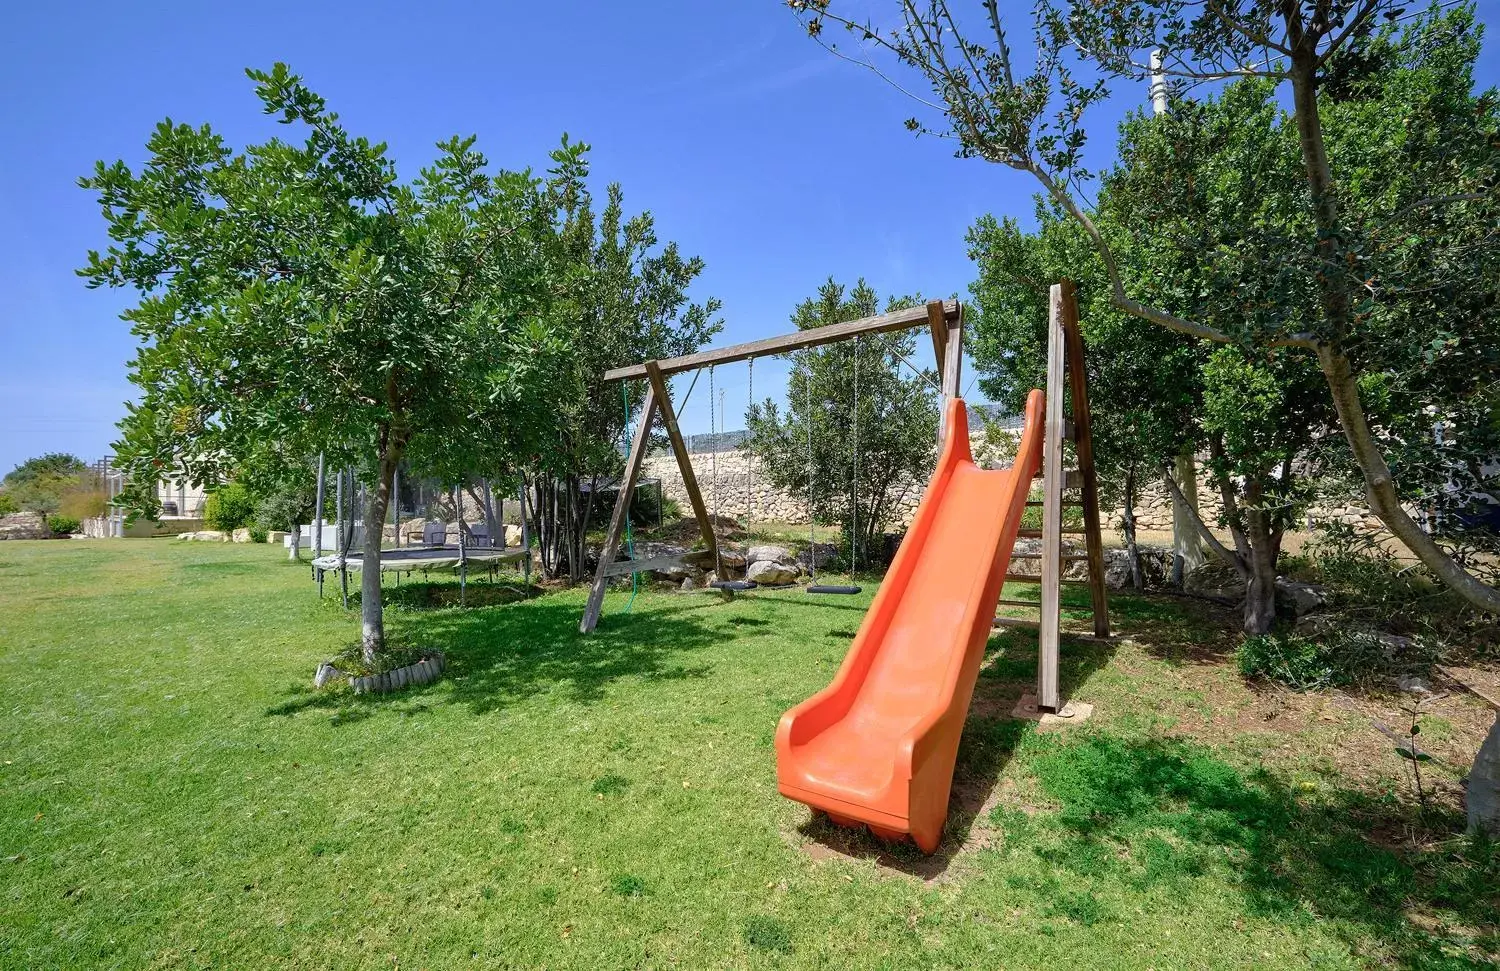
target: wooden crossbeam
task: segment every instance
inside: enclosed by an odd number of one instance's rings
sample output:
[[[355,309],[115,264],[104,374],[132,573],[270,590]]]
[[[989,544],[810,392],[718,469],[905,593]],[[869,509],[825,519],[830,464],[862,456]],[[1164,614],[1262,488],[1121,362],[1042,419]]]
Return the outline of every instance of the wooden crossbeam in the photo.
[[[930,324],[930,310],[925,306],[911,308],[848,322],[838,323],[721,348],[707,350],[656,362],[664,376],[712,365],[717,365],[790,352],[849,339],[863,334],[908,329]],[[607,382],[646,377],[646,367],[644,363],[607,370],[602,379]],[[950,324],[961,318],[961,307],[958,301],[945,301],[942,305],[943,316]]]

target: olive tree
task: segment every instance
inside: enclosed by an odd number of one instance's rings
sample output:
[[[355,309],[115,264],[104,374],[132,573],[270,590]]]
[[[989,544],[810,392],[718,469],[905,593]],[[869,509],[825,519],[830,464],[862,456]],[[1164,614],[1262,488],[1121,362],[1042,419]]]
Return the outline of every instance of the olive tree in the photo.
[[[907,127],[954,139],[959,157],[982,159],[1027,173],[1088,235],[1103,264],[1113,305],[1125,313],[1209,342],[1295,350],[1314,359],[1371,509],[1434,575],[1478,609],[1500,613],[1500,591],[1478,578],[1410,513],[1389,456],[1400,450],[1392,424],[1371,408],[1390,363],[1426,354],[1433,366],[1473,366],[1495,342],[1494,267],[1499,115],[1494,97],[1472,95],[1472,65],[1479,44],[1470,9],[1427,18],[1406,46],[1380,25],[1405,13],[1394,0],[1046,0],[1034,6],[1029,30],[1036,47],[1024,70],[1013,54],[1010,18],[995,0],[983,0],[977,22],[960,20],[946,0],[893,0],[900,24],[889,31],[844,15],[831,0],[789,0],[811,36],[843,56],[862,61],[934,112],[933,120],[910,119]],[[1118,80],[1142,84],[1155,73],[1147,55],[1161,51],[1159,73],[1183,86],[1259,77],[1291,96],[1285,131],[1292,137],[1295,179],[1263,188],[1294,192],[1300,217],[1267,227],[1240,226],[1283,252],[1272,290],[1243,289],[1241,315],[1210,321],[1167,292],[1148,293],[1131,280],[1082,192],[1089,176],[1082,166],[1088,108],[1109,97]],[[1476,416],[1488,414],[1492,428],[1493,379],[1481,375],[1482,396],[1432,402],[1442,420],[1469,426],[1451,439],[1450,458],[1465,450],[1478,462],[1445,461],[1442,471],[1468,488],[1481,488],[1486,448],[1494,443]],[[1404,72],[1405,111],[1358,97],[1372,67],[1395,60]],[[862,54],[846,54],[824,35],[829,23],[852,30]],[[1372,164],[1401,173],[1373,190],[1362,182]],[[931,98],[916,95],[895,74],[903,66],[927,84]],[[1141,219],[1156,225],[1158,213],[1144,197]],[[1439,313],[1411,313],[1424,300]],[[1156,173],[1165,188],[1178,173]],[[1236,265],[1232,243],[1223,264]]]

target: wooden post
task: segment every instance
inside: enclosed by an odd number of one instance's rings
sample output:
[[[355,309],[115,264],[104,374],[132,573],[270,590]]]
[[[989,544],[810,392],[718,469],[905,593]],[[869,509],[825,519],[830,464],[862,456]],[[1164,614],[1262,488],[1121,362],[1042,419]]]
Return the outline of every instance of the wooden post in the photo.
[[[1090,579],[1090,588],[1095,637],[1106,638],[1110,635],[1098,496],[1097,478],[1092,450],[1091,425],[1086,376],[1084,369],[1084,349],[1079,322],[1076,292],[1073,282],[1065,279],[1059,285],[1062,297],[1062,331],[1066,344],[1066,354],[1072,402],[1072,422],[1074,429],[1074,445],[1080,474],[1086,549]]]
[[[708,550],[717,563],[718,558],[717,539],[704,502],[699,489],[688,452],[673,411],[664,377],[656,360],[645,363],[650,388],[661,414],[694,514],[700,526],[700,532]]]
[[[946,347],[948,327],[943,301],[930,301],[927,305],[928,323],[934,347],[935,363],[940,379],[944,370],[946,359]]]
[[[600,616],[609,578],[607,568],[617,554],[626,516],[635,484],[645,457],[651,423],[658,406],[655,386],[648,388],[641,415],[626,463],[604,544],[600,552],[597,571],[579,629],[581,633],[589,633],[596,626]]]
[[[525,554],[523,561],[523,577],[526,586],[529,592],[529,580],[531,561],[531,541],[527,511],[527,485],[524,472],[521,477],[521,483],[519,491],[519,508],[522,548]]]
[[[1063,392],[1066,348],[1063,332],[1065,292],[1062,284],[1051,286],[1049,298],[1046,401],[1044,432],[1043,479],[1043,511],[1040,621],[1038,643],[1037,705],[1041,709],[1055,712],[1059,706],[1060,591],[1063,463],[1063,444],[1066,419],[1063,409]]]
[[[944,343],[944,357],[942,365],[942,404],[940,413],[939,442],[943,441],[946,435],[945,424],[949,401],[959,397],[962,355],[962,311],[949,326],[947,336]]]

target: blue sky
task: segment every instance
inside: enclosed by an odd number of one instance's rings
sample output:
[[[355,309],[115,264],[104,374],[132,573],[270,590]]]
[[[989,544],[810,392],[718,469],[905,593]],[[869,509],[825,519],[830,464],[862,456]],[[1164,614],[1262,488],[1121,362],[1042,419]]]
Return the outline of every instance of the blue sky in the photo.
[[[808,40],[780,0],[519,3],[385,2],[210,4],[189,2],[10,4],[0,37],[0,291],[0,472],[44,451],[65,450],[91,460],[107,453],[131,387],[124,375],[135,344],[119,315],[128,293],[87,290],[74,273],[88,250],[108,244],[93,198],[73,184],[98,158],[139,163],[150,128],[161,119],[212,124],[235,145],[265,138],[275,126],[261,115],[243,68],[286,61],[332,104],[352,131],[388,142],[402,172],[409,175],[432,157],[434,141],[474,132],[492,161],[505,167],[540,166],[563,132],[590,143],[597,182],[621,181],[629,210],[652,210],[661,234],[708,261],[697,295],[723,299],[726,344],[786,331],[791,308],[830,275],[848,282],[863,274],[881,293],[964,294],[973,275],[962,237],[982,212],[1030,217],[1031,180],[995,165],[955,160],[943,141],[915,138],[901,127],[914,107],[867,72],[835,59]],[[1111,150],[1114,120],[1147,96],[1124,88],[1093,122],[1096,154]],[[733,428],[745,402],[744,368],[719,371]],[[707,395],[698,390],[682,420],[687,432],[708,430]],[[782,392],[781,369],[768,361],[755,370],[757,396]],[[859,0],[850,6],[888,17],[890,0]],[[1500,0],[1479,0],[1480,20],[1500,21]],[[1493,85],[1500,76],[1491,57],[1480,81]]]

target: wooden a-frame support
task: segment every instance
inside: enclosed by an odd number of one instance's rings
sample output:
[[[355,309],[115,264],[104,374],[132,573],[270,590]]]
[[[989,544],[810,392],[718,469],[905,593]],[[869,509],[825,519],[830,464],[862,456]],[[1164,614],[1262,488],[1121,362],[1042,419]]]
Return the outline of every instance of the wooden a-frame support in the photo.
[[[669,397],[666,378],[675,373],[829,344],[867,334],[927,326],[931,332],[945,399],[957,396],[962,343],[962,308],[958,301],[936,301],[917,307],[659,361],[650,361],[605,372],[604,382],[643,378],[650,382],[625,467],[580,628],[581,633],[591,632],[599,621],[610,577],[692,562],[717,562],[717,541]],[[645,458],[653,419],[660,414],[707,550],[645,560],[617,559],[629,504]]]
[[[1027,503],[1043,509],[1042,543],[1040,577],[1008,572],[1006,582],[1041,583],[1041,602],[1001,599],[1003,606],[1037,606],[1040,616],[1037,622],[996,617],[996,626],[1035,626],[1038,630],[1037,709],[1050,712],[1060,711],[1059,662],[1061,626],[1060,588],[1063,583],[1082,583],[1090,589],[1094,636],[1103,639],[1110,635],[1096,472],[1093,455],[1087,381],[1075,286],[1065,279],[1050,288],[1049,303],[1047,377],[1042,482],[1043,499]],[[1062,535],[1082,532],[1086,554],[1066,558],[1087,562],[1087,580],[1063,579]],[[1063,507],[1082,507],[1083,529],[1063,528]],[[1072,439],[1078,468],[1064,470],[1064,441]],[[1071,399],[1071,417],[1064,413],[1064,380]],[[1063,492],[1076,488],[1080,498],[1069,501]],[[1035,536],[1036,532],[1024,530],[1019,534]]]

